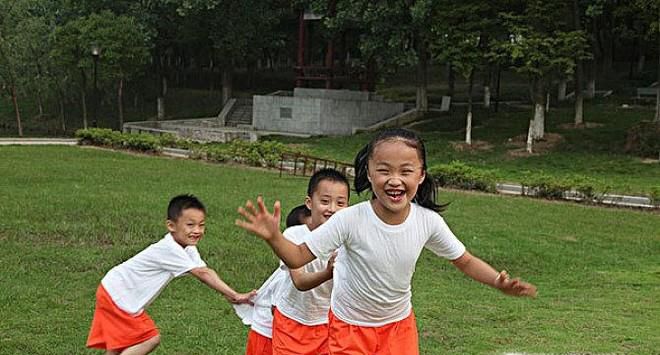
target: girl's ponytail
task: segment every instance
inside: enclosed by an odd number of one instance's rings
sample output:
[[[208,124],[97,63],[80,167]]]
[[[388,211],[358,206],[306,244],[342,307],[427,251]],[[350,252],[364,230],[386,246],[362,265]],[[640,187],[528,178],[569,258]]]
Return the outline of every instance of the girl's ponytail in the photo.
[[[362,192],[366,190],[371,189],[371,185],[368,179],[368,162],[371,143],[369,143],[362,148],[357,154],[354,161],[355,176],[354,181],[354,186],[355,190],[358,195]]]

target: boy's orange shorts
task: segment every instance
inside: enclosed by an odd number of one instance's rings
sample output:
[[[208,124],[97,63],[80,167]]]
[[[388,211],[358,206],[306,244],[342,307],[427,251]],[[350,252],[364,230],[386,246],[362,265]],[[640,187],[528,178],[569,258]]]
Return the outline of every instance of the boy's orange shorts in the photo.
[[[272,340],[269,338],[258,333],[251,329],[250,329],[248,333],[248,337],[246,347],[246,355],[272,355],[273,353]]]
[[[130,315],[115,305],[110,296],[102,285],[97,288],[96,299],[96,304],[92,324],[87,342],[87,347],[110,350],[120,350],[143,342],[159,334],[158,330],[153,320],[144,311],[136,316]]]
[[[418,335],[415,318],[413,312],[406,318],[400,321],[378,327],[367,327],[351,325],[336,318],[330,310],[329,317],[329,346],[330,354],[335,355],[360,355],[364,354],[377,355],[419,355]]]
[[[273,337],[272,342],[274,355],[328,355],[328,324],[312,326],[307,326],[297,322],[285,316],[275,308],[273,320]]]

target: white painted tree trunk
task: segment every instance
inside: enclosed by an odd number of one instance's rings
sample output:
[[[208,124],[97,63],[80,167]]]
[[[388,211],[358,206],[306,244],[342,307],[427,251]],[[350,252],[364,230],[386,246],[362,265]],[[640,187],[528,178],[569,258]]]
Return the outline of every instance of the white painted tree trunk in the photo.
[[[580,96],[576,96],[575,107],[575,113],[574,122],[575,126],[580,126],[584,124],[583,113],[583,100],[582,95],[578,95]]]
[[[528,131],[527,139],[526,144],[526,151],[531,154],[533,153],[533,129],[534,123],[531,119]]]
[[[590,99],[592,99],[595,97],[596,85],[596,81],[594,78],[590,78],[587,84],[587,90],[586,97]]]
[[[488,108],[490,107],[491,97],[491,93],[490,86],[484,86],[484,108]]]
[[[544,126],[545,112],[543,103],[535,103],[535,109],[534,118],[531,122],[531,137],[536,140],[544,138]]]
[[[157,100],[157,119],[160,120],[164,120],[165,118],[165,98],[163,97],[158,97]]]
[[[566,98],[567,82],[565,79],[561,79],[558,86],[558,94],[557,99],[559,102],[563,102]]]
[[[637,73],[641,73],[644,69],[645,63],[645,55],[641,54],[638,59],[637,66]]]
[[[471,110],[467,112],[466,127],[465,143],[471,145],[472,141],[471,140],[472,120],[472,112]]]

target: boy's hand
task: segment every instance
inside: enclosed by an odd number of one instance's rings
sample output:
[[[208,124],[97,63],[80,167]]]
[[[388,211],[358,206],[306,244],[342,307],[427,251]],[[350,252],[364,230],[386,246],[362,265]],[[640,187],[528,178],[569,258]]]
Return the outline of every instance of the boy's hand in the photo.
[[[504,293],[508,295],[515,296],[519,296],[536,297],[537,293],[537,288],[532,284],[522,281],[517,278],[511,280],[507,272],[503,269],[498,275],[494,282],[494,286]]]
[[[237,219],[235,223],[240,227],[258,236],[266,241],[275,237],[280,231],[281,206],[279,201],[275,201],[273,214],[269,213],[264,204],[262,197],[260,195],[257,199],[257,208],[253,205],[252,201],[248,200],[245,205],[245,207],[239,207],[238,211],[244,218],[245,220]]]
[[[233,304],[248,304],[253,305],[253,303],[251,299],[257,294],[257,290],[253,290],[248,293],[236,293],[235,295],[231,296],[225,296],[228,301]]]
[[[326,267],[326,271],[332,274],[334,267],[335,262],[337,255],[337,251],[333,252],[328,260]]]

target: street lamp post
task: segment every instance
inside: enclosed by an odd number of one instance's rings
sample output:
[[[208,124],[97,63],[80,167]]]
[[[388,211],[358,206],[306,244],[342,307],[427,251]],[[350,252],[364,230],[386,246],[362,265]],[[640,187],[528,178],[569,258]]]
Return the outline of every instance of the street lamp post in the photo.
[[[94,98],[94,102],[93,119],[92,126],[97,128],[97,124],[99,105],[99,96],[97,82],[97,71],[98,61],[100,54],[100,48],[96,44],[92,44],[91,53],[93,60],[93,76]]]

